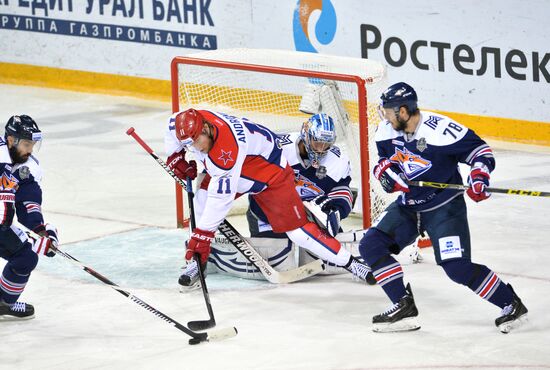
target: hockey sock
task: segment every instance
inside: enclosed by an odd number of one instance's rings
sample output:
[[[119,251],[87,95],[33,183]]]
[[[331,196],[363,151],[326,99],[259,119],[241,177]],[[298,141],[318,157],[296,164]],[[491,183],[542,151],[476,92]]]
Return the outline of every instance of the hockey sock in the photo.
[[[377,282],[382,288],[393,303],[397,303],[402,297],[406,295],[406,291],[403,279],[403,271],[401,266],[394,258],[389,255],[387,255],[380,260],[374,263],[372,267],[374,276]]]
[[[375,228],[370,228],[360,242],[359,251],[362,257],[368,265],[372,268],[372,272],[377,282],[384,290],[393,303],[397,303],[402,297],[406,295],[406,291],[403,279],[403,271],[400,264],[390,255],[389,247],[395,244],[395,240],[383,232]]]
[[[494,272],[484,265],[473,263],[468,260],[460,259],[462,260],[455,260],[444,263],[442,266],[449,277],[454,281],[460,284],[465,285],[471,289],[475,293],[482,298],[501,308],[503,308],[513,302],[514,296],[512,290],[505,284],[501,280]]]
[[[0,298],[8,304],[12,304],[16,302],[23,291],[27,282],[29,278],[29,275],[19,275],[9,267],[9,262],[5,267],[3,272],[0,278]]]

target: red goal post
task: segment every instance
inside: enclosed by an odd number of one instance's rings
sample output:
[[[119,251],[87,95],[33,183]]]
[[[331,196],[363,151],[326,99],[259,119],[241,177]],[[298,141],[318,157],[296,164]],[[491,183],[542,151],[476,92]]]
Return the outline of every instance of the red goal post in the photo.
[[[324,56],[318,54],[271,50],[240,49],[214,51],[183,57],[175,57],[171,62],[172,111],[176,112],[192,106],[210,109],[247,117],[277,132],[299,131],[301,123],[310,116],[299,111],[308,88],[314,89],[330,85],[332,89],[323,88],[324,92],[333,91],[340,109],[333,108],[333,113],[324,110],[328,105],[326,95],[321,95],[320,110],[340,118],[335,120],[340,127],[338,137],[345,137],[336,143],[347,150],[352,165],[354,182],[359,191],[358,203],[354,209],[363,218],[363,227],[369,227],[374,216],[380,213],[387,201],[375,182],[371,182],[371,157],[375,154],[373,137],[376,124],[379,119],[375,113],[377,103],[369,103],[368,98],[376,101],[385,85],[385,68],[377,64],[376,75],[371,77],[356,73],[340,73],[355,70],[350,62],[361,64],[362,59]],[[176,182],[176,198],[177,226],[182,227],[185,222],[182,188]],[[376,87],[376,96],[369,97],[369,84]],[[365,68],[377,62],[367,61]],[[294,68],[292,62],[295,58],[299,60]],[[330,67],[331,62],[340,68]]]

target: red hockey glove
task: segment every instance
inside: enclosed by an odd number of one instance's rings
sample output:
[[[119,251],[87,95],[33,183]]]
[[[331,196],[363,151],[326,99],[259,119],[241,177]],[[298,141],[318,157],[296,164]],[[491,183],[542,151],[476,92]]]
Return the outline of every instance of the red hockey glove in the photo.
[[[196,178],[197,174],[197,166],[196,162],[192,159],[189,163],[185,159],[185,150],[180,150],[182,151],[174,153],[168,157],[166,162],[169,169],[173,171],[179,179],[185,180],[189,176],[192,180]]]
[[[211,244],[214,239],[214,232],[202,230],[197,228],[191,234],[191,238],[188,242],[185,257],[187,261],[192,260],[195,253],[200,254],[201,265],[206,265],[211,249]]]
[[[35,238],[30,236],[28,241],[31,243],[32,250],[38,255],[44,255],[48,257],[52,257],[55,256],[55,251],[51,248],[52,244],[52,240],[48,237],[41,237]]]
[[[467,191],[467,195],[476,202],[479,202],[486,199],[490,197],[491,193],[485,190],[489,185],[490,173],[488,167],[484,164],[479,162],[475,162],[472,166],[470,174],[468,180],[470,187]]]
[[[402,177],[401,178],[402,174],[399,174],[391,168],[395,166],[387,159],[381,159],[374,169],[373,173],[375,178],[379,180],[384,190],[388,193],[392,193],[398,191],[409,192],[410,190],[408,186]]]

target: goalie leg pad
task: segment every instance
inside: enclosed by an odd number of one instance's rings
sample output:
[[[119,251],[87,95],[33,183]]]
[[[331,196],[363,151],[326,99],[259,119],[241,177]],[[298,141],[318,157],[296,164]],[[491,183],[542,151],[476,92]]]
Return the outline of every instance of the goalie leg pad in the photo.
[[[213,243],[211,256],[209,256],[208,269],[210,271],[246,279],[265,280],[265,278],[259,269],[253,265],[223,236],[217,236]],[[298,267],[295,256],[295,246],[285,237],[285,239],[259,238],[245,238],[257,251],[263,259],[277,271],[285,271],[295,269]]]

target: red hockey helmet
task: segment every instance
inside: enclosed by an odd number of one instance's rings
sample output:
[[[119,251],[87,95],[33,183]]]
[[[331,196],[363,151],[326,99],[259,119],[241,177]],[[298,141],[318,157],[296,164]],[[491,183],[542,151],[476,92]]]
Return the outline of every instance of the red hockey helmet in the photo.
[[[204,119],[202,115],[196,110],[191,108],[176,115],[175,120],[175,125],[176,137],[181,141],[185,141],[189,139],[195,141],[199,136],[202,132]]]

